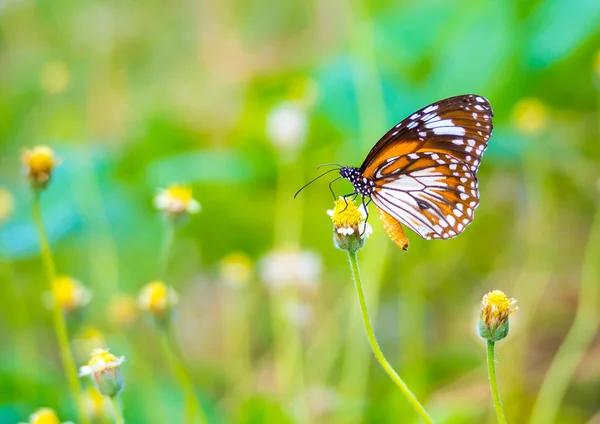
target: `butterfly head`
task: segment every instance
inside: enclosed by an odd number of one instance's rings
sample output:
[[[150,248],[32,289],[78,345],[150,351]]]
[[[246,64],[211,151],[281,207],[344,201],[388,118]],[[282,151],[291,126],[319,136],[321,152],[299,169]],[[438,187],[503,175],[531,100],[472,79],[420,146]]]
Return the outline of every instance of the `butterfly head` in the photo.
[[[346,179],[354,186],[355,192],[361,195],[369,198],[374,190],[374,181],[367,178],[363,176],[359,169],[354,167],[342,167],[340,170],[340,176],[345,179]]]

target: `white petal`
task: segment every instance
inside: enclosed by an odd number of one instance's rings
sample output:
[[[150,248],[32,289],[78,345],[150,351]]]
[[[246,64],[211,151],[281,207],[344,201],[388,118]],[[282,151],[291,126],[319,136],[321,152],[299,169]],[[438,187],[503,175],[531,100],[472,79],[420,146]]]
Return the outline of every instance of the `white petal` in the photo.
[[[80,366],[79,375],[80,376],[85,376],[90,375],[93,373],[92,368],[86,365],[81,367]]]
[[[201,206],[198,201],[194,200],[196,199],[192,199],[188,201],[185,209],[186,209],[188,213],[193,214],[198,212],[201,210]]]

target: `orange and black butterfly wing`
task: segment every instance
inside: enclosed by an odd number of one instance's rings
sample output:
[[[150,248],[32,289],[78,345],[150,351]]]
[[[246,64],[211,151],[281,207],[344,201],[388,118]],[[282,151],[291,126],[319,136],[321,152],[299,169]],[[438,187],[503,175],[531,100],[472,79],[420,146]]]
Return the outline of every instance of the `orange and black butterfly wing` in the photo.
[[[363,176],[375,182],[375,189],[371,197],[377,207],[412,229],[424,238],[450,238],[459,234],[472,221],[474,208],[480,203],[476,174],[492,130],[492,109],[487,100],[478,95],[463,95],[439,101],[416,112],[391,129],[372,149],[360,169]]]

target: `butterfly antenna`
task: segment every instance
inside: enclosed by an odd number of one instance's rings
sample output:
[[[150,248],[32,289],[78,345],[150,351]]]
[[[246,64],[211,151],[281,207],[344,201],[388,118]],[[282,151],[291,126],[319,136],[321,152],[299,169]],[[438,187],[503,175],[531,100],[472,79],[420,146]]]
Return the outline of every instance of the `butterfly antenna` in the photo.
[[[303,186],[295,193],[294,198],[305,188],[328,173],[339,170],[336,168],[325,171],[323,174],[322,174],[316,177],[307,183]]]
[[[328,164],[321,164],[317,166],[317,169],[320,169],[321,167],[328,166],[335,166],[339,168],[342,168],[342,166],[338,164],[332,163]]]

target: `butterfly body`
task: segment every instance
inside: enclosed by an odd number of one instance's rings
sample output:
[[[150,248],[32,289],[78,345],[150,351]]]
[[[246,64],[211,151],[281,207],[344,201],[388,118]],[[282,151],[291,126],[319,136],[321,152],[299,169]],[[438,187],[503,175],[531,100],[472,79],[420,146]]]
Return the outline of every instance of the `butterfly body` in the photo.
[[[478,182],[476,174],[492,130],[492,110],[487,99],[477,95],[463,95],[442,100],[421,109],[399,123],[385,134],[370,151],[360,168],[350,167],[340,167],[340,176],[353,184],[355,193],[372,200],[378,209],[388,235],[403,249],[407,248],[407,240],[402,231],[401,222],[426,239],[447,239],[459,235],[472,220],[474,210],[479,204]]]
[[[355,192],[365,197],[370,197],[374,190],[375,186],[374,181],[363,176],[359,168],[353,167],[342,167],[340,170],[340,176],[345,179],[346,179],[353,185]]]

